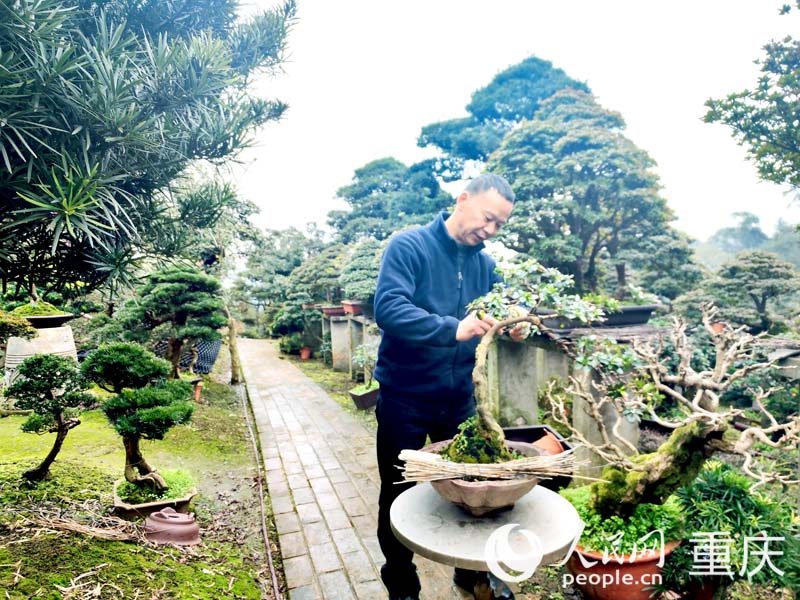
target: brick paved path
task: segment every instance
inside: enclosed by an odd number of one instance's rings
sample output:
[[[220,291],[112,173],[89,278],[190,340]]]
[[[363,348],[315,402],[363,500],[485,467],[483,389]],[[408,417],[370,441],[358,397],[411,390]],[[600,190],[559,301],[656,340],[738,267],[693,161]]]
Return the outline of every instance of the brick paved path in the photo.
[[[374,435],[344,410],[318,386],[288,361],[281,360],[273,344],[263,340],[239,339],[240,350],[248,392],[254,413],[264,459],[267,482],[278,529],[280,546],[291,600],[318,599],[343,599],[384,600],[388,597],[378,575],[383,560],[376,535],[379,482]],[[421,600],[460,600],[471,597],[451,584],[452,569],[416,556],[422,584]]]

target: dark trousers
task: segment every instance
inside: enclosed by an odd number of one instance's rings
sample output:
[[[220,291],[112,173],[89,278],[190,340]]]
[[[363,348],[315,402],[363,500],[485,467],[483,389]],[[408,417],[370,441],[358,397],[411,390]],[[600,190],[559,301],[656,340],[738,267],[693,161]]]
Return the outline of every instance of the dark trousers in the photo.
[[[458,431],[458,425],[476,412],[472,395],[413,396],[382,386],[376,412],[378,422],[377,439],[377,457],[381,482],[378,522],[378,539],[386,561],[381,570],[382,579],[391,597],[416,597],[420,590],[420,585],[413,562],[413,553],[396,539],[390,528],[390,506],[403,491],[413,487],[414,483],[395,484],[403,479],[398,456],[402,449],[418,449],[424,446],[428,435],[433,443],[453,437]]]

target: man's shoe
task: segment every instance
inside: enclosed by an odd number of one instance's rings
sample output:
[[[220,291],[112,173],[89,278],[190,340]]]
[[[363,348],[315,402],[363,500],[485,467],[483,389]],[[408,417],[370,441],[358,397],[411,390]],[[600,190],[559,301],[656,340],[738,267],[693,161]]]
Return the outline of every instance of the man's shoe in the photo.
[[[453,577],[453,581],[457,586],[474,595],[477,600],[514,600],[515,596],[508,586],[501,580],[489,573],[464,569],[456,568]]]

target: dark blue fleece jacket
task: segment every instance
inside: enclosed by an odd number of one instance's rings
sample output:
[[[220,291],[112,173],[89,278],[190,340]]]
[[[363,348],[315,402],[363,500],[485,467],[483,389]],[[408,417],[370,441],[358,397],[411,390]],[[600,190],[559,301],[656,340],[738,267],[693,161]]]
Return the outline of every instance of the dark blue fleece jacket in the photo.
[[[466,304],[488,292],[500,278],[494,271],[495,263],[489,256],[481,251],[483,244],[475,246],[461,246],[462,255],[459,261],[459,246],[447,232],[444,222],[448,214],[442,212],[431,224],[398,234],[388,245],[383,255],[375,299],[375,318],[383,334],[374,375],[381,384],[412,395],[429,395],[433,392],[450,395],[472,393],[471,371],[474,365],[474,353],[480,337],[466,342],[456,342],[456,332],[459,321],[466,316]]]

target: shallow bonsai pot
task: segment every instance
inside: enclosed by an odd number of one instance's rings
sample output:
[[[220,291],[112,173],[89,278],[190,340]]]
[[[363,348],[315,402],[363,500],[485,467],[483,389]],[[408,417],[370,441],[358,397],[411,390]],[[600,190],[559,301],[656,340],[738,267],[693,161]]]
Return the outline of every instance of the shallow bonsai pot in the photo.
[[[587,323],[583,323],[578,320],[555,315],[555,311],[547,309],[537,309],[536,314],[542,318],[542,324],[546,327],[553,330],[566,330],[578,328],[596,327],[619,327],[646,324],[654,311],[658,308],[658,305],[633,305],[629,306],[622,306],[619,311],[606,314],[604,321],[594,321]]]
[[[358,315],[362,313],[361,303],[357,301],[351,300],[342,300],[341,303],[345,314]]]
[[[24,316],[35,329],[42,329],[60,327],[69,321],[75,318],[75,314],[67,313],[66,314],[46,315],[28,315]]]
[[[330,316],[343,316],[345,313],[345,308],[341,305],[327,305],[320,307],[323,313],[324,314]]]
[[[113,495],[113,511],[115,515],[125,519],[134,519],[146,517],[156,512],[169,507],[180,513],[187,513],[191,501],[196,494],[195,490],[190,491],[187,495],[179,498],[169,498],[145,503],[135,504],[131,504],[126,502],[119,496],[118,491],[119,486],[126,482],[123,478],[114,482]]]
[[[473,516],[481,516],[512,507],[514,503],[535,487],[539,480],[535,478],[500,480],[468,481],[463,479],[446,479],[431,482],[432,488],[444,498],[452,502]],[[505,442],[508,448],[526,456],[538,456],[544,454],[543,450],[529,443],[509,441]],[[425,446],[420,450],[439,454],[452,440],[445,440]]]

